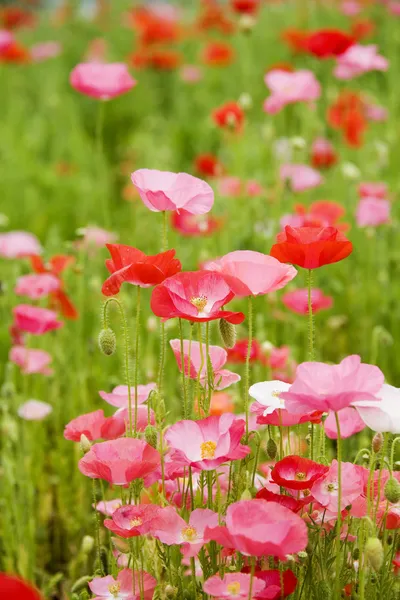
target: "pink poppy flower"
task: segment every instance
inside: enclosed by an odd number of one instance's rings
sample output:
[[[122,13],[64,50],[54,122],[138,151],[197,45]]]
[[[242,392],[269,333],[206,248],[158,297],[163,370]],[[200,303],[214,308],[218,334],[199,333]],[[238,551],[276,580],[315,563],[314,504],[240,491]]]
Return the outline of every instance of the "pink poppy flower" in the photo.
[[[73,88],[83,94],[101,100],[109,100],[127,92],[138,83],[130,75],[126,65],[123,63],[92,63],[80,63],[73,69],[70,75],[70,82]]]
[[[106,501],[102,501],[97,503],[96,507],[95,507],[97,511],[106,516],[112,516],[116,510],[120,508],[123,504],[121,499],[112,499],[114,500]],[[93,507],[94,509],[94,504]]]
[[[200,82],[203,78],[203,72],[201,68],[196,65],[187,64],[182,66],[179,72],[180,79],[185,83],[194,84]]]
[[[209,215],[195,215],[188,213],[182,208],[179,212],[177,211],[173,212],[171,218],[171,226],[182,235],[189,237],[206,236],[212,235],[222,227],[223,220]]]
[[[78,466],[79,470],[85,475],[91,478],[100,478],[117,485],[126,485],[135,479],[144,477],[155,470],[160,465],[160,456],[158,452],[143,440],[131,438],[122,438],[115,440],[94,444],[84,457],[79,461]]]
[[[106,421],[103,410],[97,410],[93,412],[81,415],[71,421],[65,426],[64,433],[64,438],[72,441],[79,442],[82,434],[92,441],[102,438],[102,428]]]
[[[101,398],[111,405],[120,408],[128,408],[129,404],[128,385],[120,385],[115,387],[111,393],[107,393],[103,391],[98,391]],[[137,402],[139,405],[145,403],[148,399],[151,392],[156,389],[156,383],[149,383],[149,384],[137,386]],[[135,395],[135,388],[131,385],[131,397],[134,401]]]
[[[339,79],[348,80],[368,72],[377,70],[380,71],[387,71],[388,67],[388,60],[377,53],[377,45],[364,45],[354,44],[347,49],[344,53],[337,57],[337,64],[334,71],[334,75]]]
[[[308,315],[308,289],[298,289],[293,291],[285,293],[282,297],[283,304],[289,309],[298,314],[304,315]],[[317,288],[313,288],[311,292],[312,313],[315,314],[322,310],[326,310],[332,307],[333,303],[333,298],[330,296],[325,296],[321,290]]]
[[[10,351],[9,356],[9,360],[19,366],[23,374],[27,375],[37,373],[47,376],[51,375],[54,371],[49,366],[52,360],[52,356],[43,350],[27,348],[23,346],[13,346]]]
[[[400,16],[400,1],[396,0],[392,0],[394,1],[390,1],[387,5],[387,8],[389,13],[395,16]]]
[[[338,480],[338,464],[336,460],[333,460],[332,464],[327,473],[312,486],[311,491],[313,497],[323,506],[329,511],[336,514],[338,513],[338,491],[339,487]],[[362,494],[363,490],[363,483],[357,466],[347,462],[342,462],[341,467],[341,485],[342,491],[341,497],[340,512],[348,506]]]
[[[62,51],[62,47],[60,43],[56,41],[49,41],[45,42],[34,44],[30,49],[30,56],[34,62],[41,62],[49,59],[54,58],[60,55]]]
[[[253,197],[257,197],[262,195],[266,192],[265,191],[261,184],[255,180],[248,180],[245,184],[245,194],[248,196]]]
[[[340,431],[341,438],[348,438],[363,430],[366,426],[356,409],[350,406],[337,412],[338,418],[339,416]],[[324,423],[325,434],[331,439],[337,439],[337,429],[335,416],[334,412],[330,412]]]
[[[207,527],[204,536],[206,541],[213,540],[226,548],[232,548],[248,556],[259,556],[268,555],[275,556],[282,560],[289,554],[296,553],[305,549],[308,542],[307,527],[303,519],[289,509],[274,502],[268,502],[262,499],[235,502],[227,508],[226,526],[218,526],[213,528]]]
[[[107,418],[102,428],[101,432],[104,439],[111,440],[123,436],[128,428],[129,420],[129,412],[127,408],[121,408],[115,412],[113,416]],[[147,406],[139,405],[137,409],[136,421],[137,431],[144,431],[148,424],[154,425],[155,420],[154,410],[150,409],[150,422],[149,419],[149,411]],[[132,419],[135,419],[134,397],[132,395]]]
[[[65,324],[57,319],[57,315],[54,311],[29,305],[21,304],[13,308],[14,318],[14,323],[17,329],[34,335],[42,335],[50,331],[58,329]]]
[[[243,188],[241,178],[234,176],[227,176],[219,178],[218,183],[218,194],[223,197],[235,198],[241,196],[243,192]]]
[[[250,452],[250,448],[240,443],[245,427],[245,421],[237,418],[232,414],[227,413],[220,416],[212,416],[198,421],[182,420],[169,427],[164,437],[171,449],[171,459],[184,465],[189,465],[204,470],[213,470],[226,461],[242,459]]]
[[[21,231],[14,231],[0,234],[0,256],[7,258],[19,258],[28,256],[41,254],[42,249],[38,240],[33,234]]]
[[[361,12],[362,8],[361,4],[356,0],[345,0],[341,3],[340,8],[341,12],[345,15],[348,16],[353,17],[351,16],[356,16]]]
[[[198,215],[206,213],[210,211],[214,202],[214,194],[212,188],[204,181],[189,174],[145,169],[140,169],[131,174],[131,179],[133,184],[137,189],[144,204],[153,212],[168,211],[172,211],[183,209],[189,213]]]
[[[317,137],[314,141],[312,145],[311,152],[311,163],[313,167],[318,168],[328,168],[337,163],[338,157],[333,145],[328,139],[321,137]]]
[[[210,596],[221,600],[224,599],[239,600],[241,599],[246,600],[249,598],[251,574],[245,573],[226,573],[222,580],[219,575],[213,576],[204,582],[203,587],[203,591]],[[265,582],[255,576],[252,583],[252,597],[256,598],[258,593],[262,591],[265,587]]]
[[[216,527],[218,524],[218,513],[208,509],[196,509],[191,512],[188,523],[179,515],[174,507],[167,507],[159,510],[152,524],[151,531],[151,535],[167,545],[182,545],[181,552],[186,557],[193,557],[197,555],[205,543],[204,534],[206,527]]]
[[[93,600],[142,600],[152,600],[157,583],[155,579],[147,573],[141,571],[137,571],[133,574],[131,569],[125,568],[118,573],[116,580],[110,575],[103,577],[98,577],[89,582],[89,587],[94,596]],[[140,592],[141,588],[144,591],[143,596]]]
[[[222,318],[233,324],[240,324],[244,319],[244,313],[221,310],[229,301],[233,299],[234,295],[223,276],[216,272],[202,271],[182,272],[167,279],[161,284],[154,288],[151,299],[151,308],[154,314],[165,320],[177,317],[194,322],[205,322]]]
[[[53,411],[52,406],[44,402],[37,400],[29,400],[22,404],[18,409],[18,415],[25,420],[32,421],[38,421],[42,420],[49,415]]]
[[[293,267],[280,262],[276,259],[268,255],[252,251],[235,251],[229,253],[221,258],[205,263],[204,268],[209,271],[219,272],[223,277],[235,295],[241,297],[263,295],[277,290],[282,288],[297,275],[297,270]]]
[[[60,279],[49,273],[45,273],[41,274],[30,274],[19,277],[14,291],[16,295],[21,295],[26,296],[33,300],[35,300],[46,296],[59,289],[61,284]]]
[[[356,222],[359,227],[375,227],[390,222],[390,208],[391,208],[389,200],[375,198],[371,197],[372,198],[362,198],[359,202],[356,213]]]
[[[183,340],[183,353],[185,369],[185,374],[193,379],[197,379],[199,372],[200,372],[200,383],[203,387],[207,387],[207,349],[206,344],[202,343],[203,363],[203,367],[200,371],[202,361],[199,342],[189,342],[189,340]],[[214,390],[222,390],[239,381],[242,378],[237,374],[222,368],[227,361],[227,354],[226,350],[218,346],[209,345],[209,356],[212,365],[214,378]],[[172,339],[170,344],[178,364],[179,370],[182,372],[181,344],[180,339]],[[190,351],[190,364],[189,361],[189,349]]]
[[[281,181],[289,180],[291,188],[293,192],[302,192],[316,187],[320,185],[324,182],[324,179],[318,171],[307,165],[297,164],[285,164],[280,167],[280,177]]]
[[[0,30],[0,52],[6,51],[14,42],[14,36],[7,30]]]
[[[317,410],[325,412],[338,411],[351,405],[356,406],[358,401],[377,401],[377,394],[384,383],[384,376],[378,367],[362,363],[360,357],[355,354],[344,359],[337,365],[328,365],[316,362],[305,362],[297,367],[295,380],[288,391],[280,393],[285,402],[286,408],[293,413],[303,413]]]
[[[388,193],[388,189],[386,183],[382,182],[364,182],[359,185],[358,189],[358,193],[361,198],[370,198],[372,197],[378,199],[386,199]]]
[[[321,94],[321,87],[313,72],[308,70],[300,70],[292,72],[288,72],[277,69],[269,71],[266,75],[264,80],[271,93],[264,104],[264,111],[270,114],[275,114],[282,110],[286,105],[298,102],[312,102],[318,99]]]
[[[117,535],[124,538],[129,538],[147,534],[152,532],[154,520],[162,509],[158,505],[150,504],[140,504],[138,505],[124,505],[117,508],[112,514],[112,519],[106,519],[104,522],[105,527]]]
[[[117,237],[115,233],[106,230],[95,226],[88,226],[78,230],[78,233],[84,237],[80,242],[79,246],[80,245],[86,248],[90,247],[94,247],[101,248],[107,244],[112,244],[116,242]]]

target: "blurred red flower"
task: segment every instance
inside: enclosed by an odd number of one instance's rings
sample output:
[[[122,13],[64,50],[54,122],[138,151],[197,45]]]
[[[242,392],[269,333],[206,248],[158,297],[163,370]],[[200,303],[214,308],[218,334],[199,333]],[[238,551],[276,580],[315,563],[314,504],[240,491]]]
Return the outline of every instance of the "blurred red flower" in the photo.
[[[206,64],[212,66],[226,66],[232,63],[234,59],[234,51],[232,47],[229,43],[222,41],[210,41],[204,48],[202,54],[202,61]]]
[[[197,156],[195,160],[195,168],[199,175],[211,177],[218,176],[222,174],[224,169],[222,165],[216,156],[210,153],[205,153]]]
[[[305,45],[308,52],[321,59],[329,58],[339,56],[344,53],[347,49],[355,43],[355,39],[347,33],[334,29],[322,29],[308,35]]]
[[[234,101],[229,101],[212,112],[212,116],[214,121],[216,125],[222,128],[227,128],[237,132],[241,130],[244,122],[245,114],[241,107]]]
[[[45,264],[40,256],[36,255],[32,255],[30,258],[33,271],[36,273],[49,273],[56,277],[60,282],[60,287],[49,295],[51,303],[51,307],[59,309],[63,316],[70,319],[77,319],[79,315],[77,310],[64,290],[64,284],[61,277],[61,273],[67,268],[75,262],[75,257],[64,255],[56,255],[51,258],[46,266]]]
[[[231,0],[231,6],[234,11],[240,14],[248,14],[252,15],[257,12],[260,6],[260,0]]]
[[[0,10],[0,24],[6,29],[15,29],[26,26],[31,26],[35,24],[35,17],[33,13],[25,10],[21,8],[15,7],[10,6]]]
[[[179,24],[173,19],[163,17],[159,14],[142,6],[131,11],[128,16],[128,21],[138,34],[140,44],[144,46],[161,43],[170,43],[177,42],[181,36],[181,30]]]
[[[173,212],[171,216],[171,224],[173,229],[177,231],[182,235],[189,237],[204,236],[210,235],[219,230],[222,225],[222,220],[206,214],[202,215],[194,215],[182,209],[178,213],[178,211]]]
[[[336,164],[338,159],[338,156],[333,146],[330,141],[324,138],[318,138],[312,143],[311,154],[311,163],[313,167],[318,168],[328,168]]]
[[[329,124],[334,128],[342,131],[346,141],[350,146],[359,147],[363,144],[363,136],[367,126],[367,120],[365,114],[365,106],[361,97],[358,93],[344,90],[340,94],[337,100],[328,108],[327,119]]]
[[[7,46],[0,51],[0,62],[9,63],[16,63],[21,64],[30,62],[31,59],[29,50],[17,41],[13,39],[12,43]]]
[[[233,24],[226,15],[223,7],[219,4],[217,0],[202,0],[201,4],[202,6],[200,14],[197,21],[197,28],[202,31],[217,30],[224,34],[232,34],[235,28]]]
[[[228,350],[228,362],[237,363],[245,363],[248,349],[248,342],[247,338],[242,340],[238,340],[233,348]],[[253,338],[250,353],[250,363],[259,362],[262,364],[266,365],[268,361],[266,357],[258,340],[254,339]]]
[[[303,53],[307,52],[308,32],[294,28],[288,28],[281,33],[281,38],[288,46],[293,52],[298,53]]]
[[[374,22],[368,19],[361,19],[353,22],[351,26],[351,35],[356,39],[354,40],[360,41],[371,36],[375,31],[376,27]]]
[[[23,580],[16,576],[3,573],[0,573],[0,590],[4,599],[21,600],[41,600],[42,597],[38,590]]]

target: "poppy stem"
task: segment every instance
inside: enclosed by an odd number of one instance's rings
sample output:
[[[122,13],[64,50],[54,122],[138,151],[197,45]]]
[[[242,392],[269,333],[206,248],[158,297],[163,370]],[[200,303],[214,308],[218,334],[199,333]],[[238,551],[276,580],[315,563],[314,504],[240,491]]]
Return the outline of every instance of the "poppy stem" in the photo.
[[[133,434],[135,438],[137,435],[137,428],[138,406],[138,377],[139,355],[139,346],[140,324],[140,293],[141,289],[140,286],[137,286],[137,303],[136,308],[135,331],[135,355],[134,376],[135,402],[134,423],[134,427]],[[131,409],[130,411],[130,424],[131,422]]]
[[[315,340],[314,321],[312,303],[312,291],[313,277],[312,270],[308,269],[307,277],[308,291],[308,319],[309,317],[308,326],[308,333],[309,355],[309,360],[312,361],[315,359]]]
[[[161,251],[164,252],[166,251],[168,246],[167,231],[167,211],[163,211],[162,238],[162,246]]]
[[[341,579],[340,574],[341,566],[340,543],[341,528],[342,524],[341,517],[342,485],[341,468],[342,453],[340,425],[338,413],[335,410],[335,416],[337,432],[337,442],[338,482],[338,507],[337,522],[336,545],[336,562],[335,585],[335,596],[336,600],[340,600],[341,596]]]
[[[207,387],[207,399],[206,412],[206,416],[209,416],[211,401],[212,396],[214,379],[213,374],[213,369],[210,357],[209,351],[210,343],[209,345],[210,337],[210,323],[206,321],[206,365]]]
[[[186,375],[185,371],[186,371],[184,352],[183,333],[182,320],[183,319],[179,318],[180,343],[181,363],[182,380],[183,402],[183,418],[188,420],[188,407],[187,394]],[[190,359],[187,366],[188,370],[188,374],[190,377]]]
[[[103,163],[104,156],[103,147],[104,118],[105,116],[105,102],[103,101],[98,102],[95,132],[95,144],[99,179],[100,183],[103,179],[104,168]],[[101,199],[103,214],[104,224],[107,228],[110,227],[110,218],[107,192],[103,182],[101,193]]]
[[[249,591],[248,600],[252,600],[253,596],[253,586],[255,570],[256,563],[255,562],[255,557],[251,557],[250,559],[251,563],[250,582],[249,587]]]
[[[100,522],[98,513],[97,508],[97,480],[93,478],[92,481],[92,486],[93,498],[94,510],[95,532],[95,537],[97,552],[97,556],[101,575],[104,576],[104,572],[103,565],[101,558],[100,530]]]
[[[203,346],[202,333],[201,324],[199,321],[198,326],[198,337],[200,352],[200,356],[201,360],[196,383],[196,388],[197,408],[200,417],[203,407],[201,401],[200,380],[202,372],[204,368],[204,363],[205,363]]]
[[[252,296],[248,296],[248,344],[246,357],[245,370],[245,383],[244,406],[245,410],[246,432],[246,440],[248,436],[249,424],[249,417],[248,413],[249,397],[250,375],[250,360],[252,347],[253,321],[253,313]]]

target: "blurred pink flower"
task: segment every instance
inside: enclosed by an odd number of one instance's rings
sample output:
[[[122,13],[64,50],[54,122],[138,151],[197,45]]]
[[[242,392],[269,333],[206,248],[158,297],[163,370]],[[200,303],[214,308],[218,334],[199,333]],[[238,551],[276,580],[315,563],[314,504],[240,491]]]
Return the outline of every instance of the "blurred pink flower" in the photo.
[[[264,295],[282,288],[297,275],[297,271],[294,267],[281,263],[276,259],[268,255],[253,251],[233,251],[218,259],[208,262],[204,266],[205,270],[218,272],[222,275],[233,292],[236,296],[240,297]]]
[[[299,102],[311,102],[318,99],[321,93],[321,87],[313,72],[308,70],[301,70],[292,72],[288,72],[279,70],[272,70],[266,75],[264,80],[271,93],[264,104],[264,111],[270,114],[278,113],[281,110],[288,104]]]
[[[214,194],[212,188],[204,181],[186,173],[174,173],[166,171],[162,171],[145,169],[140,169],[131,174],[131,178],[132,182],[137,189],[143,202],[151,211],[155,212],[184,209],[191,214],[203,214],[210,211],[214,202]]]
[[[107,393],[103,391],[98,391],[101,398],[111,405],[120,408],[128,408],[129,402],[128,386],[124,385],[120,385],[115,387],[111,393]],[[137,403],[142,404],[146,402],[151,392],[156,389],[156,383],[149,383],[149,384],[137,386]],[[135,397],[135,388],[131,385],[131,398],[133,404]]]
[[[248,180],[245,184],[245,194],[248,196],[253,197],[257,197],[263,195],[265,191],[261,184],[255,180]]]
[[[0,234],[0,256],[8,258],[19,258],[28,256],[41,254],[42,249],[38,240],[33,234],[21,231],[14,231]]]
[[[382,122],[387,120],[388,116],[388,110],[384,107],[379,105],[375,105],[367,102],[365,102],[364,107],[365,115],[368,120],[378,122]]]
[[[83,236],[82,240],[79,240],[80,244],[85,247],[96,247],[101,248],[108,244],[112,244],[116,242],[117,236],[115,233],[106,230],[95,226],[88,226],[81,229],[77,232]]]
[[[398,0],[392,0],[392,1],[388,3],[387,8],[390,14],[394,15],[395,16],[400,16],[400,1]]]
[[[45,273],[41,274],[30,274],[19,277],[15,289],[15,294],[29,297],[30,299],[35,300],[47,296],[51,293],[59,289],[61,284],[60,279],[49,273]]]
[[[32,421],[38,421],[42,420],[50,414],[53,410],[51,405],[47,403],[37,400],[32,399],[22,404],[18,409],[18,415],[25,420]]]
[[[388,223],[390,220],[390,201],[388,200],[371,197],[372,198],[362,198],[358,204],[356,214],[356,222],[359,227],[366,227],[371,226],[373,227]]]
[[[316,187],[324,183],[324,179],[318,171],[307,165],[297,164],[285,164],[280,167],[280,178],[282,182],[289,180],[293,192],[302,192]]]
[[[119,572],[115,580],[111,575],[103,577],[96,577],[89,583],[89,587],[94,596],[93,600],[115,600],[119,599],[128,600],[152,600],[157,583],[155,579],[146,572],[137,571],[133,574],[131,569],[125,568]],[[143,594],[140,592],[142,588]],[[136,592],[133,591],[135,588]]]
[[[203,387],[207,387],[208,383],[207,370],[207,349],[206,344],[202,344],[203,361],[201,360],[200,342],[191,342],[188,340],[183,340],[183,352],[185,368],[185,374],[193,379],[197,378],[200,371],[200,383]],[[222,368],[227,361],[227,353],[225,349],[218,346],[209,345],[209,358],[212,364],[214,380],[214,390],[222,390],[237,382],[241,379],[240,375]],[[180,371],[182,371],[181,343],[180,339],[172,339],[170,343],[179,367]],[[190,364],[189,361],[189,351],[190,353]],[[204,363],[201,369],[202,362]]]
[[[59,329],[65,324],[57,319],[57,315],[54,311],[25,304],[21,304],[13,307],[14,319],[14,324],[18,330],[33,334],[34,335],[41,335],[53,330]]]
[[[0,52],[6,51],[14,42],[14,38],[12,34],[12,33],[7,30],[0,30]]]
[[[389,65],[388,60],[382,56],[378,54],[376,45],[364,45],[354,44],[337,58],[337,64],[334,71],[334,75],[339,79],[348,80],[368,72],[377,70],[380,71],[386,71]]]
[[[308,315],[308,289],[299,289],[287,292],[282,296],[282,303],[289,309],[298,314]],[[314,287],[311,292],[311,301],[313,314],[316,314],[317,312],[331,308],[333,304],[333,298],[330,296],[325,296],[322,290]]]
[[[138,83],[131,77],[125,63],[79,63],[73,70],[70,75],[70,82],[73,88],[83,94],[101,100],[109,100],[127,92]]]
[[[242,182],[240,178],[235,176],[225,176],[218,179],[218,194],[223,197],[241,197],[243,190]]]
[[[311,492],[312,496],[323,506],[330,512],[337,514],[339,512],[338,503],[338,492],[339,488],[338,475],[338,464],[336,460],[333,460],[332,464],[327,474],[312,485]],[[363,493],[363,482],[358,467],[351,463],[341,462],[341,497],[340,512],[348,506]]]
[[[44,61],[51,58],[54,58],[60,55],[62,50],[62,47],[60,43],[56,41],[48,41],[33,45],[30,49],[30,53],[31,57],[34,62],[39,62]]]
[[[362,8],[361,4],[356,0],[345,0],[341,3],[340,8],[341,12],[345,15],[348,16],[353,17],[351,16],[356,16],[361,12]]]
[[[9,360],[20,367],[22,373],[27,375],[37,373],[39,373],[47,376],[52,374],[53,370],[49,366],[53,358],[45,351],[37,349],[32,349],[21,346],[13,346],[10,351],[9,356]]]
[[[226,573],[222,580],[220,575],[215,575],[205,581],[203,585],[203,591],[210,596],[222,600],[226,599],[237,600],[246,600],[249,598],[250,588],[251,587],[253,597],[259,598],[258,594],[265,588],[265,582],[254,576],[251,584],[251,575],[247,573],[240,573]]]
[[[387,184],[383,182],[364,182],[359,185],[358,189],[358,193],[361,198],[368,198],[372,197],[382,199],[386,199],[388,192]]]
[[[203,79],[203,72],[201,68],[196,65],[187,64],[182,66],[179,72],[180,79],[186,83],[190,83],[192,84],[197,83]]]

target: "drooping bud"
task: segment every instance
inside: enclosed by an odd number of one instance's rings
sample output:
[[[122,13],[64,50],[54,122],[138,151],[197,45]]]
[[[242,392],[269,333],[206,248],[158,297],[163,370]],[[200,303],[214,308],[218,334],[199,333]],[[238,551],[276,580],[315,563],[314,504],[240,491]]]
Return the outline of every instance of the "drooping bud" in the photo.
[[[98,338],[98,344],[100,349],[103,354],[109,356],[115,353],[116,349],[116,336],[113,330],[109,328],[105,328],[100,331]]]
[[[85,434],[81,434],[80,441],[80,445],[83,453],[86,454],[91,448],[91,443]]]
[[[151,446],[156,449],[158,440],[156,428],[153,425],[149,424],[145,429],[144,435],[145,437],[146,442]]]
[[[384,553],[382,544],[380,540],[376,537],[372,537],[367,540],[365,547],[365,556],[367,561],[370,565],[375,571],[379,571],[383,565],[384,559]]]
[[[93,537],[88,535],[85,535],[82,540],[81,548],[81,552],[86,555],[90,554],[94,546],[95,541]]]
[[[384,494],[386,499],[391,503],[396,504],[400,499],[400,484],[395,478],[391,477],[386,483],[384,490]]]
[[[234,347],[236,342],[236,331],[235,326],[224,319],[219,319],[219,330],[220,334],[224,347],[230,349]]]
[[[372,448],[374,452],[374,453],[378,453],[381,449],[383,444],[384,438],[382,433],[379,432],[374,435],[372,442]]]
[[[271,438],[269,438],[267,443],[267,447],[266,448],[268,456],[272,459],[273,459],[276,457],[277,453],[277,445],[273,439]]]

